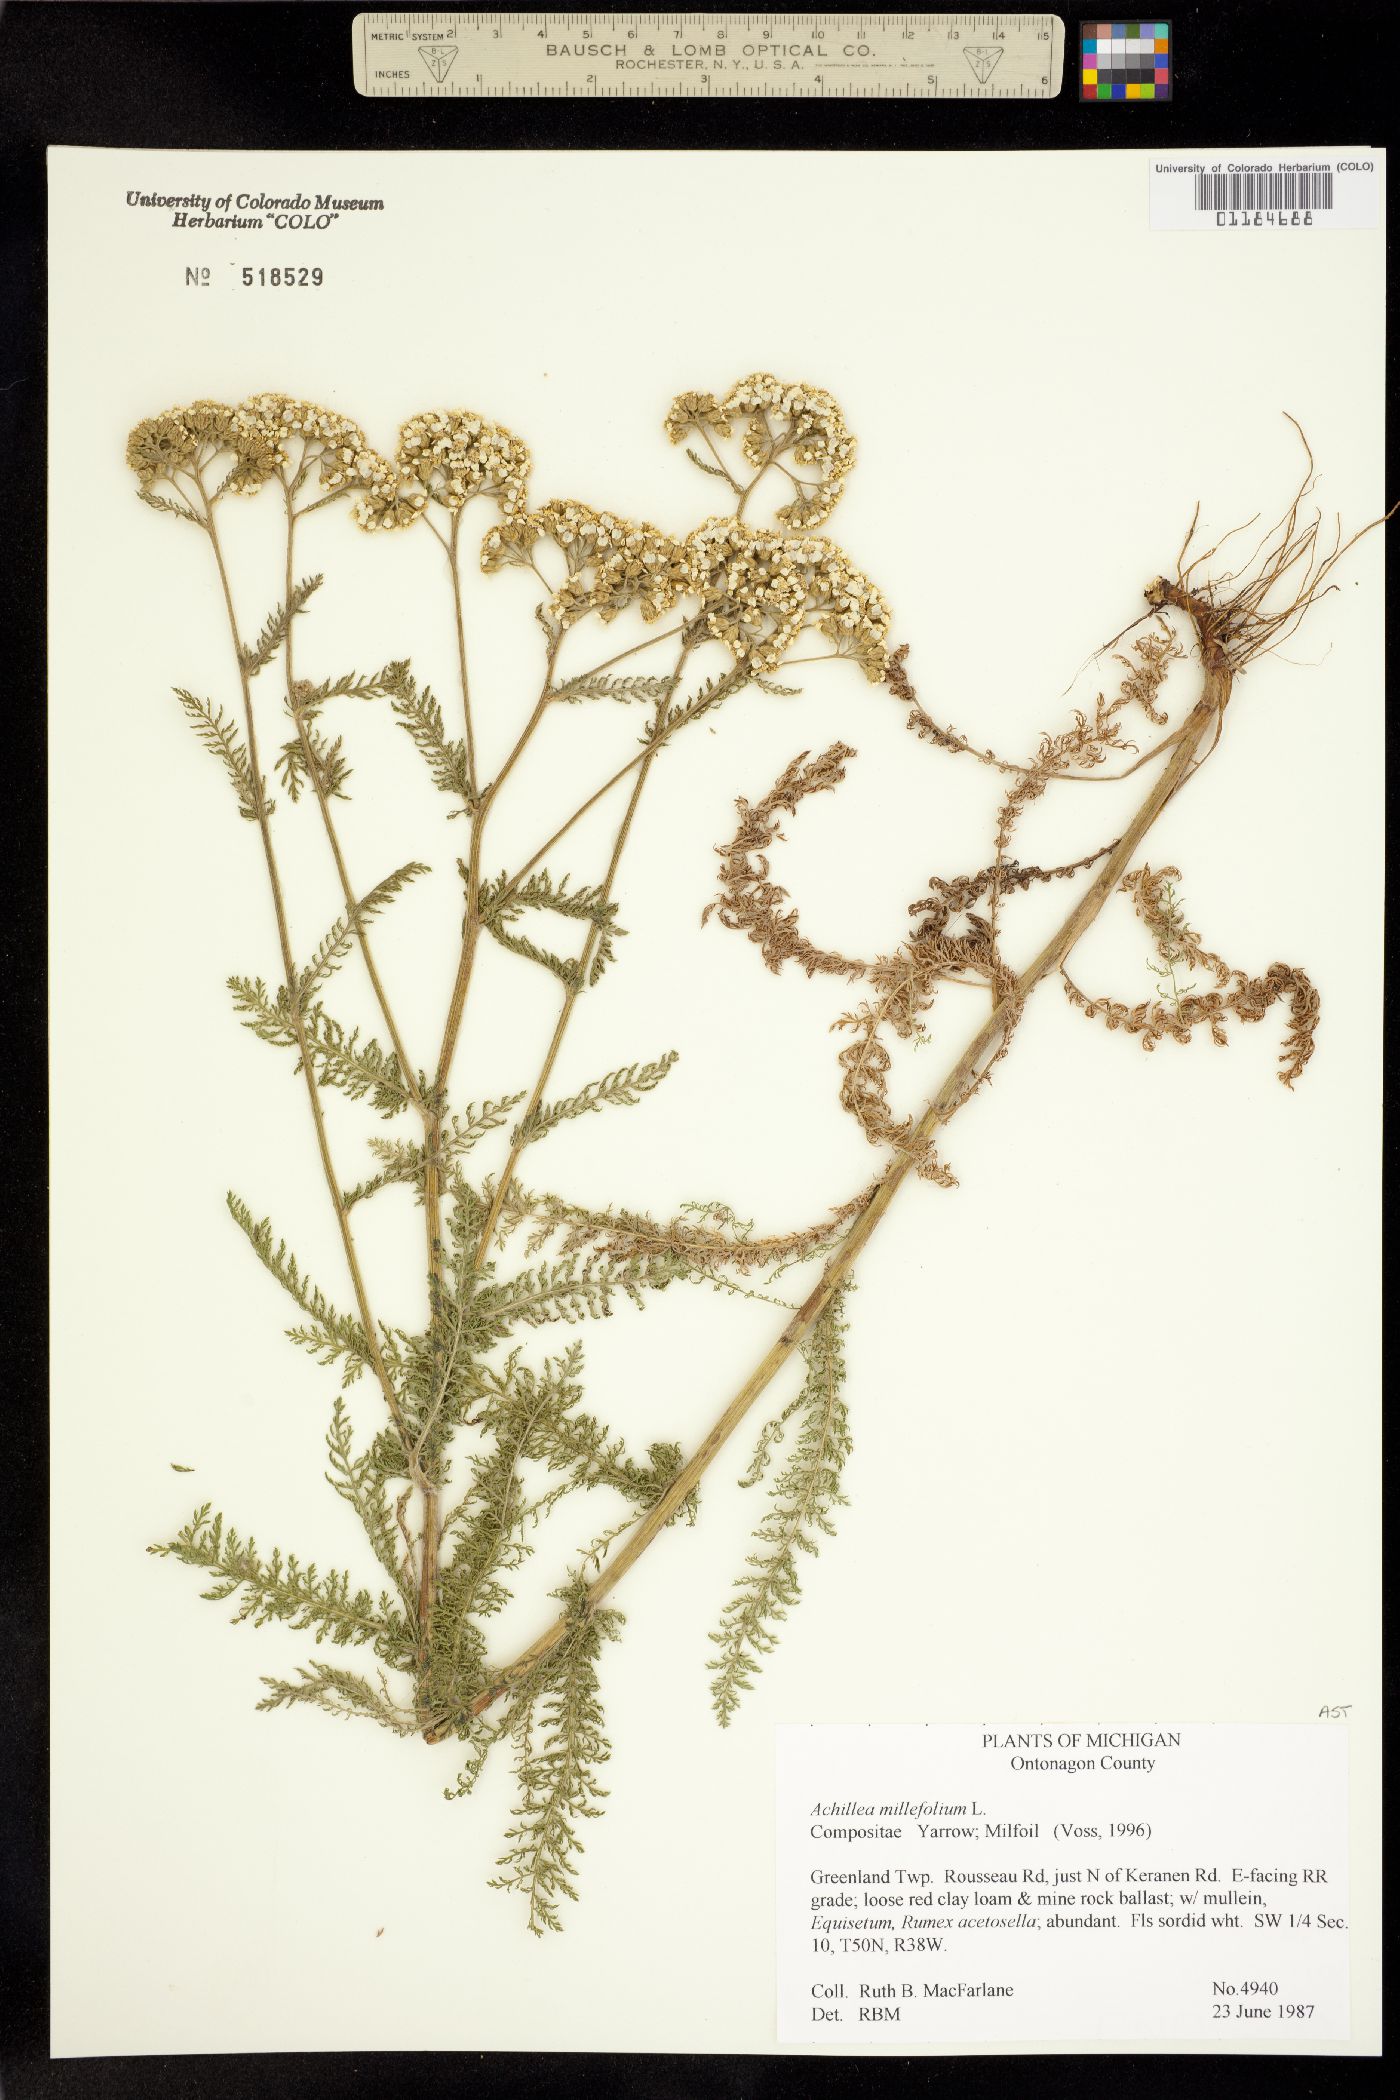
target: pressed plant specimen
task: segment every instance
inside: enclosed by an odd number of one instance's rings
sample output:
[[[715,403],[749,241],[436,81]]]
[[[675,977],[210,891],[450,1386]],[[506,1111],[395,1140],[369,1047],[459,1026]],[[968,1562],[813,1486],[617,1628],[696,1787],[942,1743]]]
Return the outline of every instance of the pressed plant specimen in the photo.
[[[557,1927],[606,1756],[598,1664],[622,1622],[608,1598],[668,1524],[695,1513],[702,1476],[765,1389],[791,1364],[794,1390],[761,1432],[748,1480],[770,1483],[752,1554],[711,1637],[713,1708],[727,1724],[800,1591],[799,1560],[832,1526],[848,1449],[843,1298],[858,1258],[907,1176],[951,1185],[940,1134],[1009,1050],[1027,1000],[1052,977],[1082,1012],[1153,1047],[1283,1011],[1279,1076],[1290,1087],[1312,1056],[1319,1001],[1301,969],[1274,962],[1256,976],[1209,951],[1188,923],[1175,869],[1137,859],[1156,818],[1220,743],[1238,678],[1301,620],[1346,548],[1304,512],[1313,477],[1239,570],[1226,570],[1219,545],[1189,559],[1194,532],[1125,634],[1116,687],[1017,760],[971,743],[920,704],[883,595],[831,539],[818,535],[856,462],[853,436],[828,393],[756,373],[721,396],[681,394],[665,424],[728,502],[683,537],[572,499],[529,507],[527,447],[508,431],[466,411],[428,411],[409,419],[390,458],[342,414],[276,394],[169,410],[133,430],[127,451],[144,501],[202,533],[227,637],[231,702],[176,691],[194,730],[224,771],[262,867],[275,945],[274,974],[229,980],[241,1023],[288,1059],[304,1095],[345,1274],[329,1295],[240,1193],[227,1197],[233,1220],[297,1308],[290,1338],[340,1376],[327,1439],[330,1483],[360,1518],[380,1585],[256,1543],[206,1503],[160,1552],[199,1568],[240,1619],[286,1621],[336,1649],[371,1651],[371,1671],[315,1657],[291,1679],[265,1679],[264,1708],[309,1704],[459,1750],[462,1793],[498,1742],[513,1753],[520,1792],[499,1881],[525,1894],[532,1930]],[[638,806],[670,745],[729,701],[812,658],[835,658],[893,696],[930,759],[990,767],[1004,785],[985,866],[931,879],[903,936],[879,954],[849,955],[815,944],[772,867],[782,821],[844,780],[850,746],[801,753],[738,817],[720,853],[714,917],[756,947],[764,965],[843,985],[833,1089],[879,1158],[870,1184],[810,1225],[758,1235],[721,1204],[681,1206],[670,1219],[534,1187],[534,1149],[569,1120],[636,1103],[668,1078],[675,1054],[629,1062],[560,1097],[551,1084],[574,1015],[619,965],[621,876]],[[584,1321],[683,1281],[750,1290],[810,1263],[816,1280],[690,1455],[659,1437],[640,1455],[585,1405],[583,1348],[531,1345],[537,1330]],[[349,867],[336,812],[352,780],[346,723],[352,703],[390,710],[456,819],[445,877],[460,888],[460,935],[442,966],[443,1027],[430,1059],[409,1052],[379,958],[383,916],[431,867],[415,858],[365,884]],[[313,677],[300,669],[321,573],[299,574],[311,515],[340,502],[368,533],[414,533],[455,635],[452,702],[440,702],[412,653],[372,670]],[[496,869],[496,818],[560,707],[636,709],[641,737],[515,865]],[[554,1027],[517,1092],[465,1100],[459,1051],[486,941],[554,982]],[[465,528],[474,504],[480,569],[536,579],[529,645],[541,658],[534,702],[504,730],[469,669]],[[520,1654],[492,1654],[489,1636],[544,1513],[600,1491],[614,1514],[560,1571],[555,1620]],[[1011,850],[1028,806],[1064,784],[1136,775],[1143,799],[1120,834],[1055,867],[1022,863]],[[1116,893],[1127,897],[1152,939],[1157,992],[1133,1004],[1084,989],[1068,973],[1074,946]],[[280,508],[278,605],[252,634],[224,551],[224,506],[258,494]],[[390,1203],[420,1247],[422,1321],[412,1329],[384,1319],[359,1245],[363,1206]],[[935,1002],[952,985],[981,991],[946,1077],[918,1115],[892,1106],[891,1070],[901,1046],[926,1043]],[[283,877],[282,825],[316,825],[344,907],[311,946]],[[1019,895],[1061,883],[1072,900],[1059,927],[1028,964],[1009,961],[1004,930]],[[358,1180],[334,1158],[325,1093],[344,1094],[405,1134],[373,1135]],[[612,847],[587,881],[564,869],[575,826],[609,811]],[[359,969],[379,1015],[372,1035],[335,1017],[335,976]],[[1190,656],[1199,689],[1175,723],[1163,702],[1170,666]],[[622,615],[642,637],[617,648],[604,633]],[[776,489],[771,523],[750,515]]]

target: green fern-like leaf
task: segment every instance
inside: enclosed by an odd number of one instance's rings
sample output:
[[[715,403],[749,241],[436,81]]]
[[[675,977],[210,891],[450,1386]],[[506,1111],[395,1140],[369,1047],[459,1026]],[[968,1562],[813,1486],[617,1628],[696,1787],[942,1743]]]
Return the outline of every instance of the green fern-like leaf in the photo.
[[[692,448],[687,446],[684,455],[698,468],[707,475],[726,480],[732,488],[734,484],[733,479],[723,467],[711,461],[706,460]]]
[[[682,729],[716,710],[723,702],[753,681],[753,673],[742,665],[737,664],[730,669],[713,677],[688,698],[676,703],[664,699],[658,703],[656,712],[640,740],[643,746],[648,748],[670,740]]]
[[[641,1306],[643,1288],[662,1289],[684,1271],[664,1257],[646,1261],[611,1261],[600,1257],[571,1257],[521,1270],[506,1280],[486,1284],[477,1294],[477,1317],[490,1340],[505,1340],[517,1325],[536,1327],[557,1322],[571,1323],[610,1315],[619,1296]]]
[[[313,1661],[308,1667],[298,1668],[296,1681],[263,1677],[268,1694],[257,1702],[257,1711],[271,1711],[299,1704],[312,1704],[340,1718],[367,1718],[401,1736],[416,1735],[421,1725],[418,1715],[396,1704],[383,1684],[376,1690],[363,1676],[326,1663]]]
[[[660,701],[665,699],[672,689],[674,678],[646,676],[618,677],[592,673],[569,680],[553,688],[550,699],[567,702],[602,699],[623,703]]]
[[[425,864],[411,861],[397,869],[377,884],[349,910],[336,920],[317,948],[310,963],[302,972],[294,992],[294,1003],[304,1011],[311,993],[319,982],[336,971],[347,956],[359,932],[385,909],[417,877],[430,872]]]
[[[300,737],[287,742],[280,749],[275,768],[293,803],[298,801],[304,784],[308,781],[328,798],[350,800],[345,786],[351,776],[351,770],[343,752],[343,739],[338,737],[331,743],[312,726],[305,724]]]
[[[156,1556],[174,1558],[212,1576],[211,1586],[201,1593],[208,1601],[238,1600],[232,1623],[250,1622],[257,1627],[276,1619],[338,1646],[369,1644],[392,1667],[408,1667],[414,1650],[409,1623],[386,1592],[376,1601],[366,1589],[353,1587],[349,1575],[339,1571],[324,1572],[276,1549],[264,1559],[252,1537],[244,1539],[205,1503],[173,1540],[148,1548]]]
[[[289,995],[285,987],[279,987],[275,994],[270,992],[263,979],[233,976],[226,981],[243,1024],[260,1039],[278,1048],[297,1048],[298,1039]]]
[[[304,1015],[304,1028],[318,1084],[339,1088],[355,1101],[370,1096],[374,1109],[387,1120],[408,1107],[413,1097],[395,1052],[385,1052],[374,1038],[361,1042],[358,1028],[348,1032],[317,1003]]]
[[[361,1042],[359,1029],[348,1031],[318,1002],[299,1016],[294,1013],[290,996],[283,986],[273,995],[261,978],[230,977],[227,984],[245,1027],[272,1046],[300,1051],[303,1038],[319,1085],[338,1088],[357,1101],[370,1095],[375,1110],[387,1119],[401,1112],[414,1098],[395,1053],[385,1052],[374,1038]]]
[[[207,521],[186,503],[156,495],[149,487],[136,489],[137,498],[155,510],[173,514],[203,529],[208,530]]]
[[[588,923],[594,929],[595,940],[585,979],[594,986],[615,956],[614,941],[625,933],[616,923],[616,906],[597,885],[570,890],[568,876],[557,879],[541,868],[511,890],[506,874],[480,885],[479,906],[482,923],[501,946],[552,971],[569,989],[581,989],[585,978],[582,960],[562,958],[510,929],[526,910],[537,910]]]
[[[354,1101],[369,1096],[376,1111],[387,1119],[399,1114],[414,1098],[396,1054],[384,1051],[373,1037],[361,1042],[359,1029],[347,1031],[317,1003],[304,1016],[305,1033],[318,1084],[341,1089]]]
[[[355,1510],[378,1561],[394,1582],[403,1602],[412,1609],[413,1593],[404,1569],[404,1546],[394,1524],[385,1487],[384,1463],[378,1438],[368,1453],[358,1456],[354,1453],[352,1427],[342,1399],[337,1395],[327,1440],[330,1468],[326,1478],[338,1494]],[[396,1436],[392,1430],[382,1434]]]
[[[444,1520],[439,1601],[433,1624],[431,1668],[434,1700],[452,1731],[473,1740],[472,1701],[487,1681],[484,1623],[510,1600],[505,1578],[532,1552],[530,1533],[559,1500],[575,1490],[612,1489],[632,1505],[620,1528],[624,1529],[666,1491],[682,1462],[678,1445],[653,1444],[646,1464],[627,1455],[623,1441],[594,1417],[579,1410],[583,1350],[577,1341],[538,1367],[525,1363],[518,1348],[500,1366],[474,1363],[467,1382],[474,1394],[472,1424],[479,1433],[466,1490]],[[526,1485],[533,1467],[554,1478],[534,1491]]]
[[[763,1433],[746,1484],[754,1484],[765,1470],[774,1446],[794,1418],[798,1424],[790,1453],[773,1484],[769,1510],[756,1529],[757,1547],[721,1616],[720,1629],[709,1637],[722,1651],[708,1666],[715,1672],[711,1700],[721,1726],[727,1726],[744,1692],[750,1688],[778,1639],[776,1628],[801,1597],[797,1553],[816,1553],[819,1534],[833,1535],[832,1511],[846,1500],[840,1489],[842,1469],[852,1447],[843,1393],[845,1374],[839,1295],[819,1319],[805,1348],[806,1375],[798,1397]]]
[[[443,1172],[450,1172],[483,1136],[503,1126],[525,1095],[517,1093],[493,1102],[489,1100],[450,1117],[442,1126],[437,1147],[438,1163]],[[424,1180],[425,1154],[423,1145],[412,1141],[372,1138],[368,1140],[371,1151],[382,1163],[380,1172],[344,1193],[342,1200],[347,1209],[387,1187],[406,1184],[421,1190]]]
[[[634,1063],[591,1082],[574,1095],[552,1103],[542,1104],[518,1126],[512,1140],[522,1146],[537,1141],[562,1122],[611,1106],[635,1105],[643,1095],[658,1086],[678,1061],[679,1053],[671,1050],[655,1063]]]
[[[321,573],[295,583],[288,604],[278,606],[269,616],[255,642],[250,645],[239,645],[239,662],[247,677],[254,677],[271,662],[285,642],[292,618],[300,613],[324,579]]]
[[[392,697],[392,710],[426,763],[433,782],[440,791],[459,798],[467,810],[474,806],[465,742],[447,737],[441,706],[427,686],[420,689],[405,666]]]
[[[370,700],[397,697],[408,676],[407,660],[396,660],[369,674],[348,673],[317,683],[299,681],[295,687],[294,714],[304,720],[308,719],[328,701],[342,697]]]
[[[235,791],[240,815],[246,820],[257,821],[261,812],[270,815],[275,807],[261,791],[263,784],[255,780],[247,749],[237,733],[234,723],[222,710],[182,689],[175,688],[176,694],[201,743],[222,765]]]
[[[545,1421],[574,1404],[579,1357],[576,1347],[537,1374],[523,1368],[515,1351],[500,1370],[477,1366],[475,1392],[481,1404],[478,1424],[484,1440],[473,1458],[470,1483],[444,1521],[438,1604],[433,1623],[430,1669],[433,1702],[457,1732],[471,1731],[471,1704],[486,1679],[485,1621],[503,1609],[511,1597],[504,1580],[532,1551],[526,1534],[533,1513],[520,1470],[537,1452]]]
[[[324,1364],[344,1363],[343,1384],[352,1383],[370,1360],[368,1341],[360,1322],[338,1312],[302,1271],[282,1239],[275,1243],[270,1219],[255,1220],[248,1206],[231,1190],[225,1199],[232,1216],[249,1241],[259,1259],[305,1313],[311,1325],[287,1329],[288,1337],[311,1353]]]
[[[492,1886],[521,1893],[527,1899],[529,1929],[538,1936],[561,1929],[560,1900],[578,1900],[574,1883],[583,1846],[578,1824],[602,1814],[606,1792],[596,1775],[610,1755],[598,1685],[598,1662],[605,1642],[618,1638],[623,1618],[614,1610],[590,1610],[581,1579],[556,1591],[570,1617],[569,1630],[555,1651],[516,1694],[509,1726],[515,1743],[519,1803]]]

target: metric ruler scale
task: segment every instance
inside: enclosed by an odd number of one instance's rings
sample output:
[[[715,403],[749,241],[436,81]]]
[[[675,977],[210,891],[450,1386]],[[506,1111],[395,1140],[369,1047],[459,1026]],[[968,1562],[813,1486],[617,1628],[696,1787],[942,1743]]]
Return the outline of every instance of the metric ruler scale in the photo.
[[[536,14],[444,12],[362,12],[353,21],[354,85],[365,97],[557,98],[1050,99],[1060,91],[1064,51],[1064,23],[1052,14]]]

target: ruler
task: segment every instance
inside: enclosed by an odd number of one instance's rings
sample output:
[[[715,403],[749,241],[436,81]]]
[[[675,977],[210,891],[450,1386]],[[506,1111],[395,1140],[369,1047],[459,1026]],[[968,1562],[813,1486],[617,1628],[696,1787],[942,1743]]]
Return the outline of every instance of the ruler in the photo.
[[[423,11],[360,13],[352,22],[354,85],[363,96],[418,98],[729,98],[1022,100],[1052,98],[1061,90],[1064,23],[1052,14],[550,14]]]

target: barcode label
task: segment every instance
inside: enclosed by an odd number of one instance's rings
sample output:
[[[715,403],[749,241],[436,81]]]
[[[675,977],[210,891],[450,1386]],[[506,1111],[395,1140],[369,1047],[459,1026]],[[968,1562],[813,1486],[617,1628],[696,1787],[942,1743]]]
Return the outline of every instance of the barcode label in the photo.
[[[1382,155],[1369,148],[1331,148],[1299,155],[1287,149],[1253,155],[1184,155],[1152,160],[1149,165],[1149,224],[1153,231],[1227,231],[1245,234],[1303,234],[1321,228],[1369,229],[1379,227]]]
[[[1225,172],[1198,170],[1195,174],[1195,208],[1202,211],[1311,210],[1331,210],[1333,206],[1334,175],[1332,170],[1278,170],[1266,166]]]

